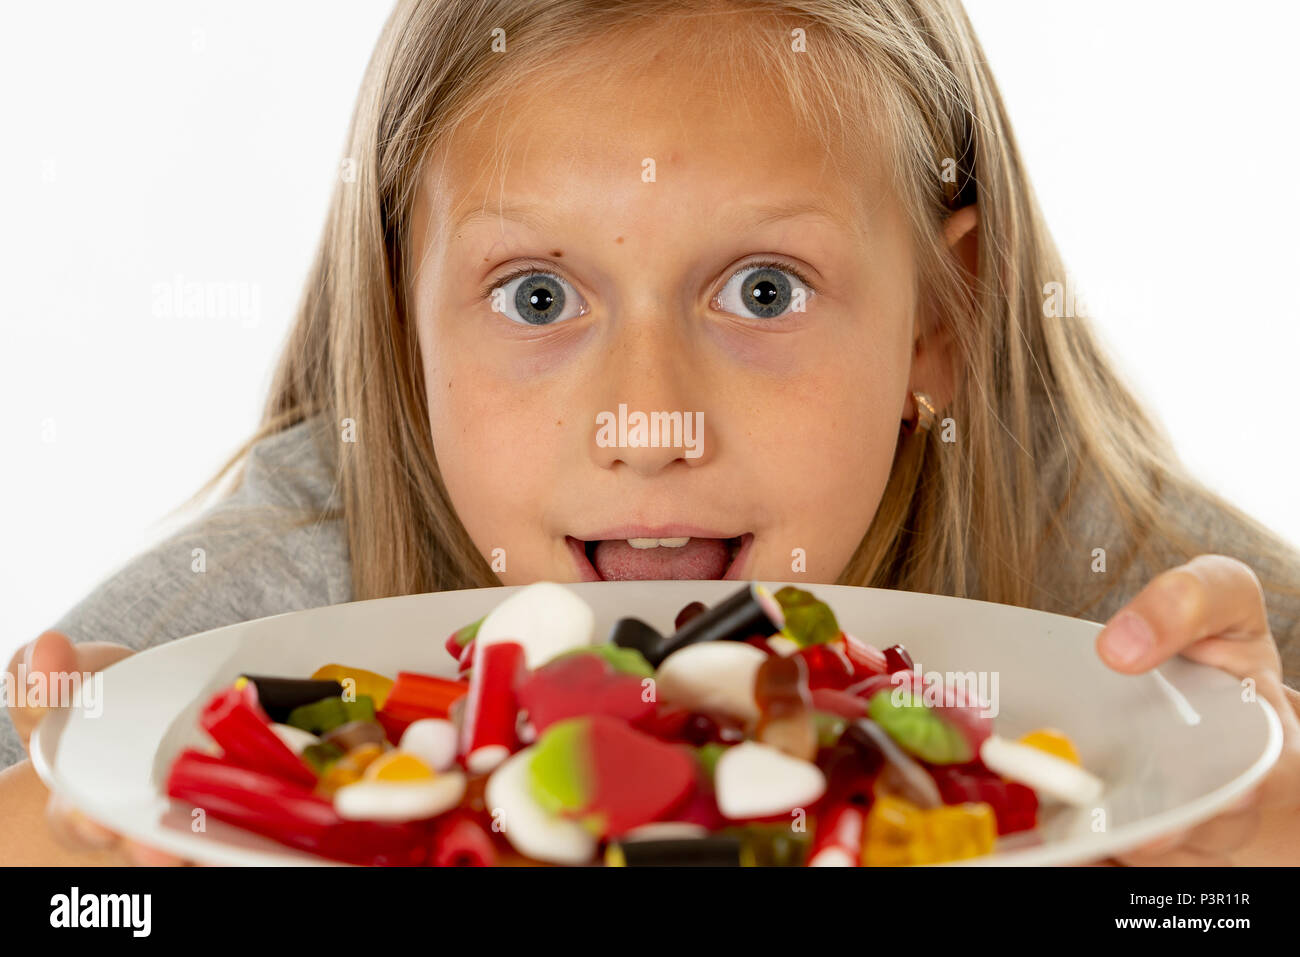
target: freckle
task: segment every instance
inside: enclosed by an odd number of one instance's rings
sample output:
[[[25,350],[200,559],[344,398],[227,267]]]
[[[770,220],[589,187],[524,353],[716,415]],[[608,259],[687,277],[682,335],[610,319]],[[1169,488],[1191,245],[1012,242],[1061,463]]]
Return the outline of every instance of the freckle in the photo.
[[[617,236],[615,242],[618,244],[622,244],[624,240],[625,239],[621,236]]]
[[[563,254],[562,250],[553,250],[552,255],[558,258],[562,258]]]
[[[483,261],[489,261],[489,257],[483,257]]]
[[[557,419],[556,424],[558,426],[562,425],[562,419]]]

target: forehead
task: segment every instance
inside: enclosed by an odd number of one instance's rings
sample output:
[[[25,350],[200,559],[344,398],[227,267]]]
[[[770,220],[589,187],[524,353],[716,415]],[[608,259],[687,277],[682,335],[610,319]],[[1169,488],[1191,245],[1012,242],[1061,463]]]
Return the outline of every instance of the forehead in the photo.
[[[444,225],[461,224],[510,205],[526,219],[549,205],[627,211],[652,196],[703,215],[720,214],[728,207],[822,207],[848,227],[866,198],[882,191],[878,150],[867,144],[845,150],[838,135],[828,138],[794,107],[784,87],[761,64],[700,64],[689,51],[671,46],[631,49],[626,44],[588,52],[593,61],[586,69],[542,69],[480,102],[474,115],[448,136],[431,155],[422,185],[435,218]]]

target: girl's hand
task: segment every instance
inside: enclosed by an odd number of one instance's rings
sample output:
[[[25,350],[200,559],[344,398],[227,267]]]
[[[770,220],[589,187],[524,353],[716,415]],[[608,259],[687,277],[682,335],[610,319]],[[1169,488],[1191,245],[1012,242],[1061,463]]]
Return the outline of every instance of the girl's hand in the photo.
[[[1146,672],[1177,653],[1245,679],[1254,679],[1256,693],[1266,699],[1277,713],[1283,728],[1283,750],[1277,763],[1253,790],[1218,816],[1195,827],[1172,834],[1116,858],[1118,864],[1171,866],[1300,864],[1300,693],[1283,686],[1281,659],[1268,622],[1263,591],[1256,575],[1246,564],[1229,556],[1206,554],[1161,573],[1109,620],[1097,639],[1098,654],[1110,668],[1130,675]]]
[[[15,707],[10,710],[10,717],[25,747],[29,747],[31,733],[51,708],[25,705],[26,686],[18,684],[17,671],[20,662],[26,663],[26,676],[39,672],[45,673],[47,689],[60,686],[51,676],[76,672],[84,674],[97,672],[131,654],[131,649],[102,641],[73,645],[65,635],[54,631],[47,631],[17,652],[9,664],[9,679],[15,691]],[[150,866],[175,865],[185,863],[179,859],[124,838],[96,823],[57,794],[50,794],[46,808],[46,817],[52,832],[66,846],[76,851],[114,850],[129,863]]]

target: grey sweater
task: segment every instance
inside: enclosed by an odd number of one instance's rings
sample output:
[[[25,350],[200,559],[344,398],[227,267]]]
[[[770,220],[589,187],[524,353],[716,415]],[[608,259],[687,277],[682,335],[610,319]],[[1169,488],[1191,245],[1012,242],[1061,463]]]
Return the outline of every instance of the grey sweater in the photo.
[[[336,507],[333,447],[338,435],[318,421],[307,421],[257,443],[250,452],[240,488],[193,521],[117,569],[51,626],[77,642],[91,640],[115,642],[140,650],[180,637],[240,621],[352,600],[348,546],[341,520],[286,527],[282,520],[299,511]],[[1074,601],[1081,588],[1093,584],[1091,547],[1100,546],[1113,554],[1123,539],[1117,519],[1098,506],[1097,489],[1092,489],[1074,505],[1068,523],[1073,541],[1056,541],[1056,552],[1044,566],[1033,607],[1060,613],[1075,613]],[[1254,558],[1259,533],[1220,512],[1189,505],[1183,512],[1205,551],[1234,555],[1263,572]],[[1295,687],[1300,679],[1300,599],[1270,591],[1266,598],[1274,634],[1283,653],[1287,683]],[[1104,622],[1160,570],[1136,564],[1115,580],[1102,601],[1084,616]],[[9,720],[0,721],[0,768],[26,756]],[[1293,550],[1286,566],[1267,570],[1291,584],[1300,584],[1300,555]]]

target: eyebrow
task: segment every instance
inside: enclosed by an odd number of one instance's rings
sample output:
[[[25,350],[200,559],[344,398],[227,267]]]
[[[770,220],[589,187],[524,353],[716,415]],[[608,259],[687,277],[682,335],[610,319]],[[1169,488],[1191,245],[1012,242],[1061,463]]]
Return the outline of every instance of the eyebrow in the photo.
[[[806,216],[814,216],[845,228],[850,228],[850,223],[844,216],[813,201],[793,201],[781,203],[774,203],[734,207],[714,218],[729,222],[734,228],[743,225],[755,228],[784,220]],[[553,225],[544,208],[533,204],[503,204],[490,209],[485,206],[470,209],[452,221],[452,230],[458,230],[477,221],[497,218],[517,222],[539,232]]]

